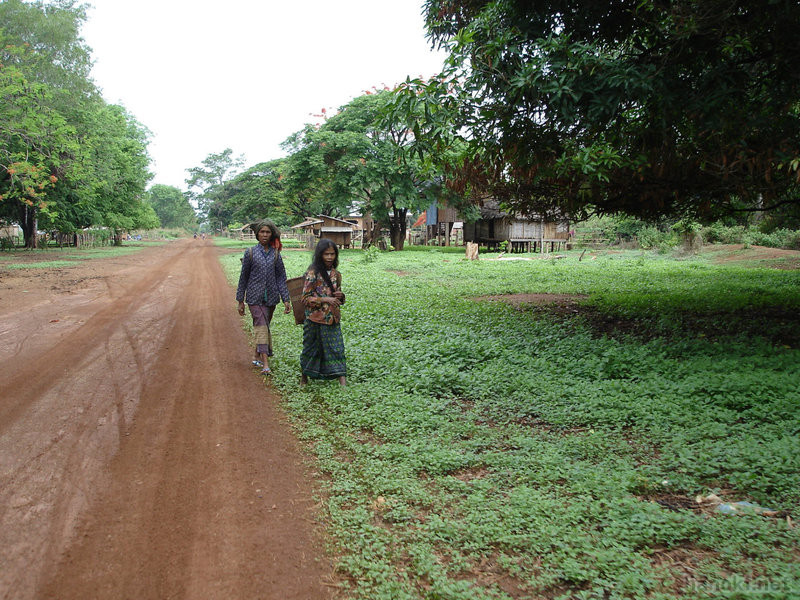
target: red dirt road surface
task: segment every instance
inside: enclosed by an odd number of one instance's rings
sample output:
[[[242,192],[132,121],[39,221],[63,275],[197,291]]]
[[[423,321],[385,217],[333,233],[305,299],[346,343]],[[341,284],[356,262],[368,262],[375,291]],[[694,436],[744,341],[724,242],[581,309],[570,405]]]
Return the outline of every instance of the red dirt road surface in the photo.
[[[225,279],[217,259],[219,250],[208,241],[182,240],[123,256],[81,261],[60,269],[0,269],[0,599],[303,599],[331,598],[330,568],[315,532],[313,502],[297,444],[272,394],[250,367],[251,351],[235,310],[234,291]]]

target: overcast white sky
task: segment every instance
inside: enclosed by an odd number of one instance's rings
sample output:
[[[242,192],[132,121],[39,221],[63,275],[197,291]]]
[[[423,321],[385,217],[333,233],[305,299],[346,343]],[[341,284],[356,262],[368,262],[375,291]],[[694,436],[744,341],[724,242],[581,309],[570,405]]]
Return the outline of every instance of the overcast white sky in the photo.
[[[93,77],[108,102],[122,105],[153,133],[149,149],[155,174],[153,182],[185,189],[186,169],[200,165],[204,157],[230,147],[236,155],[245,154],[247,166],[284,156],[279,144],[306,123],[320,121],[311,114],[334,109],[375,86],[394,85],[407,77],[430,76],[439,71],[445,54],[432,51],[425,37],[421,13],[423,0],[225,0],[88,0],[93,6],[81,34],[94,53]]]

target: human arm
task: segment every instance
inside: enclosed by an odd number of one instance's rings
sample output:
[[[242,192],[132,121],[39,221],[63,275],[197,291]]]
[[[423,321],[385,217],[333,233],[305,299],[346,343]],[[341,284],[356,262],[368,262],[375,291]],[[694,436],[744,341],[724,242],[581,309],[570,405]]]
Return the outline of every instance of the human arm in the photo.
[[[250,275],[251,267],[252,269],[251,252],[246,250],[242,259],[242,264],[236,294],[236,300],[240,305],[243,311],[245,293]]]
[[[336,297],[325,295],[331,293],[328,287],[321,280],[313,270],[308,270],[305,275],[301,301],[306,308],[313,310],[327,303],[334,304],[341,304]]]

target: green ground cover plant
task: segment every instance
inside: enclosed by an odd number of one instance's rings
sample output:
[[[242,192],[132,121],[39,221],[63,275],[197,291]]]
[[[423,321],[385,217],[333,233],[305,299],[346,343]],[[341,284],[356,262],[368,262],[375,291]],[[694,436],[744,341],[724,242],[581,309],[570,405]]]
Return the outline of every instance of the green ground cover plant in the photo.
[[[257,242],[254,240],[242,240],[230,238],[217,237],[213,238],[215,244],[221,247],[228,248],[248,248],[254,246]],[[294,238],[282,238],[281,241],[284,248],[289,249],[289,248],[296,249],[304,247],[304,243]]]
[[[800,349],[800,272],[747,268],[640,253],[602,254],[591,260],[571,251],[562,259],[468,261],[452,252],[425,251],[384,253],[367,262],[360,251],[342,251],[340,265],[348,298],[342,313],[349,372],[346,389],[332,382],[299,387],[301,328],[279,315],[273,323],[275,385],[321,476],[324,517],[346,597],[369,599],[649,598],[800,598],[800,536],[792,521],[800,506]],[[770,516],[748,512],[731,516],[695,498],[714,493],[726,502],[747,501],[773,510]],[[486,298],[514,294],[561,294],[555,304],[510,303]],[[287,251],[283,255],[289,277],[302,275],[310,259],[309,252]],[[238,280],[239,254],[222,257],[231,282]]]

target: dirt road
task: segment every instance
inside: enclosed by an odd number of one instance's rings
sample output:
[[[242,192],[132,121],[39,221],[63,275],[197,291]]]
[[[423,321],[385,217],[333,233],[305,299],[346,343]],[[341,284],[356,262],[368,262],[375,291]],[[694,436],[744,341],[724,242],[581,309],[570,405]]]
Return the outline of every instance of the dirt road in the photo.
[[[275,400],[249,366],[250,350],[236,313],[233,293],[218,264],[218,249],[208,241],[182,240],[127,256],[79,262],[59,270],[0,270],[0,598],[17,600],[38,599],[302,599],[331,598],[327,579],[331,572],[314,529],[313,501],[296,443]]]

